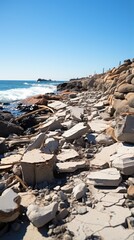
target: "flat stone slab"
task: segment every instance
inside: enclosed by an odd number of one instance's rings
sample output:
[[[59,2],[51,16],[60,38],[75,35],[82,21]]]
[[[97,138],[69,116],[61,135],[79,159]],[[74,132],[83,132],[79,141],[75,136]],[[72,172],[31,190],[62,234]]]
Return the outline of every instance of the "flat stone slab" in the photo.
[[[33,204],[29,205],[28,210],[27,208],[27,213],[26,213],[29,219],[33,224],[35,226],[38,228],[43,226],[49,222],[55,217],[56,213],[58,210],[58,203],[56,202],[55,202],[51,203],[51,204],[47,206],[41,207],[35,204]]]
[[[43,125],[42,123],[41,126],[39,126],[38,130],[42,131],[40,132],[45,132],[46,130],[53,131],[57,129],[61,129],[62,127],[62,126],[59,121],[57,117],[51,117],[45,121]]]
[[[20,196],[16,193],[10,188],[9,188],[5,190],[0,197],[0,222],[9,222],[13,221],[19,216],[20,212],[20,200],[21,200]]]
[[[60,154],[57,155],[57,159],[60,161],[63,161],[64,163],[64,161],[78,157],[80,155],[73,149],[62,149]]]
[[[84,161],[80,161],[82,162],[68,162],[60,163],[56,163],[57,169],[58,167],[58,172],[74,172],[78,169],[84,168],[86,166],[86,162]]]
[[[10,165],[11,164],[15,164],[16,162],[20,162],[20,161],[22,157],[22,155],[20,154],[14,154],[12,155],[11,155],[7,157],[1,159],[1,164],[9,164]]]
[[[52,108],[56,110],[62,109],[68,106],[64,103],[60,101],[55,101],[53,102],[48,104],[48,107]]]
[[[94,172],[90,172],[90,174],[86,177],[90,180],[91,184],[98,186],[118,186],[122,180],[120,173],[116,168],[109,168],[107,169],[106,169]]]
[[[80,123],[79,123],[74,126],[68,130],[64,132],[62,136],[66,139],[68,140],[72,140],[76,139],[80,137],[88,132],[89,126],[85,126],[83,122],[82,122]]]
[[[96,133],[100,133],[107,129],[110,125],[107,124],[109,123],[105,121],[100,119],[96,119],[91,121],[90,120],[89,124],[92,130],[96,132]]]
[[[133,240],[133,236],[134,232],[132,229],[126,229],[122,226],[118,226],[116,227],[108,227],[101,229],[103,230],[98,231],[96,235],[100,235],[99,236],[103,238],[101,239],[108,240]]]

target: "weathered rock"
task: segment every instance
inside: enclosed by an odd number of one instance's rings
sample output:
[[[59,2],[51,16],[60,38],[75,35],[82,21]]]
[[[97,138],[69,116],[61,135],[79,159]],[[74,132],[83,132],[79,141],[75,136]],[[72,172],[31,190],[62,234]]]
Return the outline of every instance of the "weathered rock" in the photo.
[[[123,93],[134,92],[134,85],[128,83],[124,83],[118,87],[118,92]]]
[[[45,95],[43,95],[39,94],[41,95],[37,95],[35,96],[29,97],[23,100],[22,102],[27,105],[35,105],[33,104],[40,105],[47,105],[47,101],[48,102]]]
[[[47,138],[45,142],[45,147],[43,148],[43,152],[48,154],[52,154],[56,152],[58,149],[59,145],[59,141],[57,139],[51,138]]]
[[[127,101],[129,106],[133,108],[134,108],[134,93],[130,93],[126,94],[125,98]]]
[[[134,200],[134,185],[130,185],[128,189],[127,190],[127,197],[132,200]]]
[[[66,139],[68,140],[72,140],[76,139],[80,137],[88,132],[89,126],[87,125],[86,127],[83,122],[80,123],[76,124],[75,126],[68,130],[64,132],[62,136]]]
[[[120,174],[118,170],[114,168],[109,168],[107,169],[106,169],[94,172],[90,172],[90,173],[87,177],[90,181],[90,183],[96,186],[118,186],[120,183],[122,179]]]
[[[115,135],[119,142],[120,141],[125,142],[134,143],[134,115],[128,115],[124,117],[123,116],[121,120],[118,120],[117,124],[116,125],[115,131]]]
[[[54,178],[53,173],[53,169],[55,165],[55,156],[51,154],[47,154],[43,153],[39,150],[38,149],[34,149],[34,150],[29,151],[26,153],[24,155],[21,162],[23,176],[24,180],[27,184],[32,185],[38,184],[45,181],[51,182]]]
[[[116,154],[112,156],[111,156],[110,160],[112,161],[112,167],[114,167],[121,171],[122,174],[126,175],[130,175],[134,174],[134,157],[133,153],[126,153],[122,154],[124,153],[117,154],[119,153]]]
[[[55,216],[58,209],[58,203],[56,202],[51,203],[50,205],[43,207],[37,206],[39,205],[32,204],[28,206],[27,213],[26,213],[29,219],[33,224],[35,226],[38,228],[39,228],[43,226],[49,222],[53,219],[54,219]]]
[[[107,122],[103,120],[97,119],[95,120],[91,120],[93,121],[89,122],[90,128],[91,126],[92,131],[95,131],[96,133],[100,133],[107,129],[109,126]]]
[[[68,162],[60,163],[56,163],[58,173],[59,172],[71,172],[69,173],[74,172],[78,169],[84,168],[86,166],[86,162],[84,161],[80,161],[82,162]]]
[[[9,156],[8,156],[1,159],[1,164],[12,164],[19,163],[22,157],[22,155],[20,154],[14,154]]]
[[[57,110],[65,108],[67,105],[64,103],[60,101],[55,101],[53,102],[48,104],[49,107],[54,109]]]
[[[75,107],[71,107],[70,112],[71,112],[71,116],[76,120],[78,120],[78,121],[82,119],[82,116],[84,112],[84,109],[83,108]]]
[[[7,150],[7,148],[5,144],[5,138],[1,137],[0,137],[0,154],[4,154]]]
[[[31,151],[31,150],[40,148],[43,144],[45,139],[45,133],[41,133],[37,135],[36,138],[33,143],[32,143],[28,146],[27,151]]]
[[[73,195],[75,198],[77,200],[81,198],[85,195],[86,191],[86,187],[85,183],[81,183],[77,185],[73,188]]]
[[[0,222],[10,222],[15,220],[20,214],[20,200],[21,200],[19,195],[16,193],[10,188],[9,188],[5,190],[2,194],[0,198]]]
[[[113,144],[113,139],[109,136],[103,133],[102,133],[96,137],[96,142],[100,144],[109,145]]]
[[[76,158],[80,155],[73,149],[63,149],[60,151],[62,152],[57,155],[57,159],[60,161],[64,161],[63,162],[67,160]]]
[[[62,126],[59,121],[58,118],[54,117],[50,117],[49,119],[45,121],[45,123],[38,128],[41,132],[45,132],[46,130],[53,131],[57,129],[61,129],[62,127]]]
[[[7,137],[11,134],[15,133],[15,134],[19,135],[23,133],[23,128],[22,128],[19,126],[13,123],[5,121],[1,121],[0,119],[0,137]]]

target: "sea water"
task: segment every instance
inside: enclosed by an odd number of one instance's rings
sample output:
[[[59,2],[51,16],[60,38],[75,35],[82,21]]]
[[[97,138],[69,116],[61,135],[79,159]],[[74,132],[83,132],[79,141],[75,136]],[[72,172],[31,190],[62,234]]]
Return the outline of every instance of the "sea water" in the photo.
[[[52,93],[56,93],[57,89],[57,85],[64,82],[65,81],[50,81],[38,82],[35,80],[0,80],[0,103],[2,103],[4,108],[3,110],[7,110],[11,112],[15,115],[18,115],[19,113],[19,112],[16,108],[18,102],[28,97],[40,94]]]

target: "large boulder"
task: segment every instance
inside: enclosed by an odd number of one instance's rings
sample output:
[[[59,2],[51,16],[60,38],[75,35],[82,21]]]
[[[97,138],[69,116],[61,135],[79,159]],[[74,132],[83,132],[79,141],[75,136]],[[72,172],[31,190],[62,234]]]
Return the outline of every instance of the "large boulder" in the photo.
[[[125,93],[134,92],[134,85],[132,84],[126,83],[124,83],[118,87],[118,92],[123,93]]]
[[[125,142],[134,143],[134,115],[127,115],[123,117],[122,118],[117,120],[117,123],[115,129],[115,135],[119,142],[120,141]]]
[[[19,126],[13,123],[5,121],[0,121],[0,137],[7,137],[11,134],[15,134],[19,135],[23,133],[23,128],[22,128]]]
[[[27,215],[29,219],[33,224],[35,227],[39,228],[43,226],[49,222],[53,219],[55,218],[56,213],[58,210],[58,203],[56,202],[55,202],[51,203],[51,204],[47,206],[41,207],[35,204],[33,204],[29,205],[27,211]]]

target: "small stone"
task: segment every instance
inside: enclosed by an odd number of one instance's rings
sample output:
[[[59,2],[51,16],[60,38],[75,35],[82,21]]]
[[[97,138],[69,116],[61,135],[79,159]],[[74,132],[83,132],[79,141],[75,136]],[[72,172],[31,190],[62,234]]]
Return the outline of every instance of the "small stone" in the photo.
[[[66,208],[66,203],[61,201],[59,204],[59,208],[61,209]]]
[[[60,186],[57,186],[53,188],[53,190],[58,191],[60,190]]]
[[[78,214],[82,215],[86,213],[87,213],[87,208],[83,206],[84,207],[79,207],[77,208]]]
[[[66,201],[67,199],[67,195],[63,192],[61,191],[58,193],[60,198],[62,201]]]
[[[52,199],[51,195],[46,195],[45,198],[46,201],[51,201]]]
[[[72,236],[68,235],[69,234],[65,234],[63,238],[63,240],[72,240]]]
[[[85,195],[86,191],[86,187],[85,183],[81,183],[79,184],[73,188],[73,194],[76,199],[77,200],[81,198]]]
[[[130,185],[128,189],[127,190],[127,197],[132,200],[134,200],[134,185]]]

